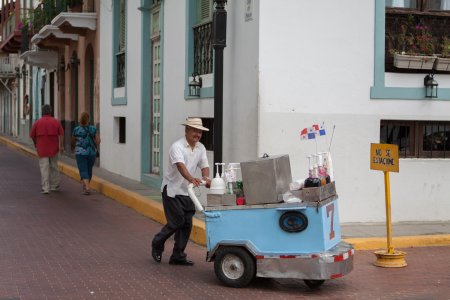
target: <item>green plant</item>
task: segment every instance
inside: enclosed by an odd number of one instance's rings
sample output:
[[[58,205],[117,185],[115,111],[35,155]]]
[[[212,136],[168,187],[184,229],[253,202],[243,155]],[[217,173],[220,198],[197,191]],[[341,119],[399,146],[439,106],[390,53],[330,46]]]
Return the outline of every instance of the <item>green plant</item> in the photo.
[[[400,25],[398,31],[390,34],[389,36],[390,44],[393,48],[388,51],[392,54],[397,53],[411,55],[431,55],[435,53],[435,47],[436,41],[431,32],[429,26],[425,24],[423,20],[416,21],[412,15],[408,15],[406,19]]]
[[[446,58],[450,57],[450,38],[446,37],[443,37],[442,40],[441,49],[442,47],[441,56]]]

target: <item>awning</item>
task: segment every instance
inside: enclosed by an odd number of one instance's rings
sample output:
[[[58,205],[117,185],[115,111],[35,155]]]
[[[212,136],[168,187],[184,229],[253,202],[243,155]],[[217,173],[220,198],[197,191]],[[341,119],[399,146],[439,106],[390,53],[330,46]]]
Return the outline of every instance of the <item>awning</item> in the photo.
[[[20,58],[24,60],[25,64],[28,64],[32,66],[36,66],[41,68],[50,69],[48,70],[56,69],[58,65],[58,53],[54,51],[42,50],[29,50],[31,51],[27,51],[20,56]]]
[[[46,25],[40,30],[38,34],[36,34],[32,37],[31,42],[32,43],[37,45],[42,42],[45,42],[46,39],[50,40],[51,39],[74,41],[78,41],[78,35],[74,34],[67,34],[62,32],[57,26],[51,25]]]
[[[51,24],[58,27],[62,32],[75,34],[86,35],[86,31],[89,30],[93,31],[97,29],[96,28],[97,17],[96,13],[68,13],[64,12],[59,14],[52,20]]]
[[[1,42],[0,46],[0,50],[7,53],[17,53],[20,51],[21,47],[22,35],[20,30],[15,30],[8,35],[5,40]]]

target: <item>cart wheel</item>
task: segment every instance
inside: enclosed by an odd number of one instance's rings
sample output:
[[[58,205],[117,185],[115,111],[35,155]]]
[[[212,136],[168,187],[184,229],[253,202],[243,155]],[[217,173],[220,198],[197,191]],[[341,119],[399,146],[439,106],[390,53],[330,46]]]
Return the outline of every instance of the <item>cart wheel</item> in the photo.
[[[304,280],[305,284],[310,288],[312,289],[316,289],[321,286],[324,282],[326,280]]]
[[[236,247],[224,247],[217,251],[214,263],[214,267],[215,273],[219,280],[231,287],[239,288],[248,285],[254,277],[256,272],[256,268],[254,259],[247,251],[242,248]]]

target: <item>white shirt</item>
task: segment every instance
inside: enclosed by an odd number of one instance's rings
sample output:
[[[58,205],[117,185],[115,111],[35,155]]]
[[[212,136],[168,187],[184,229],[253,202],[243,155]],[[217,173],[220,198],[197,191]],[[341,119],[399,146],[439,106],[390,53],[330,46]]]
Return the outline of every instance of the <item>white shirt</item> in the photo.
[[[185,137],[173,143],[169,150],[169,164],[161,186],[161,191],[167,184],[167,195],[172,198],[176,195],[188,195],[187,188],[189,183],[181,174],[178,170],[176,163],[180,162],[184,163],[189,173],[193,176],[198,166],[198,168],[202,169],[209,166],[206,153],[206,149],[202,143],[197,142],[194,149],[191,148]]]

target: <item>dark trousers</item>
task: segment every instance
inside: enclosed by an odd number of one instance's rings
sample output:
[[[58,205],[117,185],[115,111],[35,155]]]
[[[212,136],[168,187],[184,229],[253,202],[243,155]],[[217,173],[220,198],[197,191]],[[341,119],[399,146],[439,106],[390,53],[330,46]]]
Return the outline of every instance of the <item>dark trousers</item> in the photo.
[[[152,247],[160,251],[164,251],[164,245],[167,239],[175,233],[174,239],[175,241],[172,255],[170,259],[173,260],[182,260],[186,259],[186,255],[184,252],[188,242],[192,227],[192,219],[195,213],[195,207],[189,196],[177,195],[173,198],[167,195],[167,186],[165,186],[162,193],[162,198],[165,216],[166,216],[167,223],[153,239],[152,243]]]

